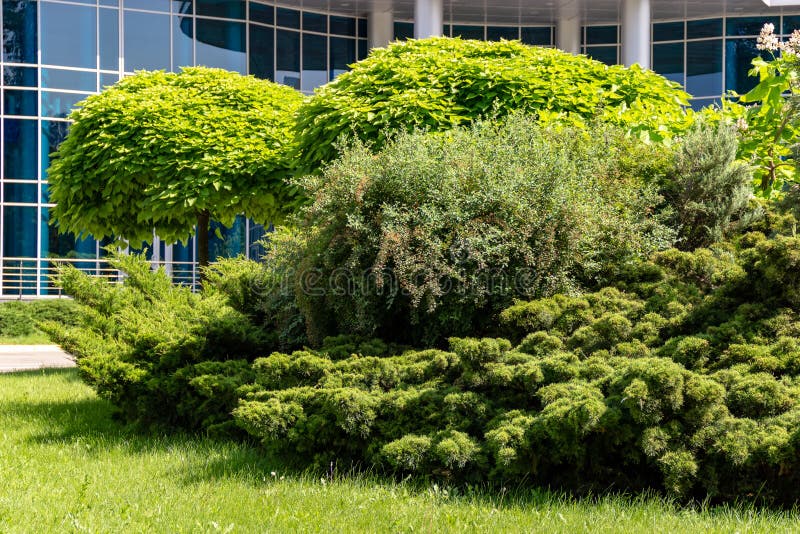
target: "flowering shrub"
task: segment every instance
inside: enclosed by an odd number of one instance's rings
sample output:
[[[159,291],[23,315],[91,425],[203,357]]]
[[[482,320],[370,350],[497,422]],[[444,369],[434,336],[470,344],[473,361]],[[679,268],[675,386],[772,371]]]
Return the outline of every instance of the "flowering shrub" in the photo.
[[[511,305],[500,317],[509,339],[450,339],[448,350],[409,351],[389,356],[331,354],[324,350],[272,355],[254,362],[255,383],[240,390],[244,397],[234,413],[237,423],[272,449],[321,463],[351,461],[387,471],[473,481],[490,479],[583,489],[616,487],[629,489],[658,488],[680,497],[739,499],[751,496],[790,504],[800,498],[800,319],[800,277],[787,273],[799,272],[800,239],[747,234],[737,243],[689,252],[669,250],[631,268],[616,286],[579,296],[560,295]]]

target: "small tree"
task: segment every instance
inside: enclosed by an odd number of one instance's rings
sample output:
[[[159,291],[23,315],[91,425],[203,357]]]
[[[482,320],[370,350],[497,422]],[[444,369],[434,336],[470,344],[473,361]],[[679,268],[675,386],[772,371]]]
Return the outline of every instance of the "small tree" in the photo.
[[[303,99],[300,93],[288,87],[219,69],[188,67],[179,73],[141,71],[83,102],[69,117],[74,121],[49,170],[50,199],[57,204],[53,212],[59,231],[115,237],[133,242],[150,242],[154,233],[167,242],[186,241],[196,226],[198,238],[199,265],[208,265],[208,231],[211,218],[229,226],[241,212],[259,221],[278,221],[296,208],[302,198],[297,190],[283,181],[290,167],[286,156],[291,146],[293,118]]]

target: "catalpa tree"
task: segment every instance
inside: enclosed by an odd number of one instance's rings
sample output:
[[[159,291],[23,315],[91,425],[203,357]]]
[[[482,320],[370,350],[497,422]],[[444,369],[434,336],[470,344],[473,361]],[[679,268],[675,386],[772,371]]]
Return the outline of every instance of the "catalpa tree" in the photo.
[[[166,242],[185,241],[197,230],[199,264],[208,265],[208,236],[210,219],[229,226],[240,213],[261,222],[278,222],[303,201],[299,191],[284,181],[291,169],[287,156],[291,148],[295,113],[302,102],[302,95],[289,87],[223,70],[190,66],[178,73],[140,71],[84,101],[72,112],[70,133],[55,154],[48,173],[55,220],[59,231],[114,237],[138,243],[152,241],[153,232]]]

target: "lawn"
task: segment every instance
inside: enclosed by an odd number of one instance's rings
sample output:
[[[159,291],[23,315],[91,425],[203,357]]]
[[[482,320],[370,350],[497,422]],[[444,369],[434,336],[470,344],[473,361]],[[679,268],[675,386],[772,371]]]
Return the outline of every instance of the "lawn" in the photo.
[[[520,490],[505,492],[470,491],[360,477],[328,480],[324,473],[290,473],[252,447],[189,436],[142,436],[124,429],[110,418],[110,407],[81,382],[75,370],[0,374],[0,532],[117,532],[412,531],[667,532],[797,532],[800,528],[800,513],[755,510],[749,507],[685,508],[654,498],[605,497],[592,500],[574,500],[543,492]]]

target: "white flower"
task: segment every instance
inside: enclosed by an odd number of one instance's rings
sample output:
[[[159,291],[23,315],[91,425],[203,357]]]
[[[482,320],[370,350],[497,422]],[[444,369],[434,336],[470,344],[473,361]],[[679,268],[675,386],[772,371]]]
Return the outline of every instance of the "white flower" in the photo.
[[[760,50],[765,50],[776,51],[781,48],[781,44],[778,38],[774,33],[774,24],[768,23],[763,27],[757,40],[757,48]]]
[[[271,471],[271,473],[270,473],[272,477],[276,477],[276,473],[275,471]]]
[[[747,122],[745,118],[742,117],[737,120],[736,125],[737,130],[742,131],[747,131],[749,127]]]

